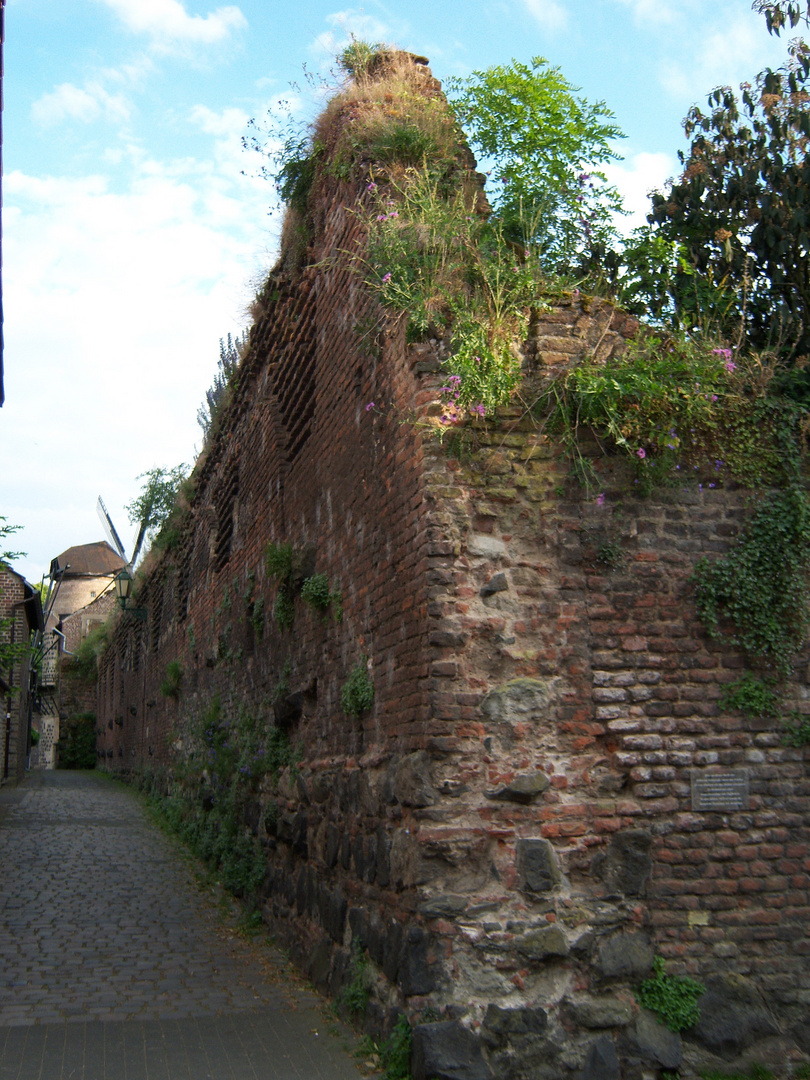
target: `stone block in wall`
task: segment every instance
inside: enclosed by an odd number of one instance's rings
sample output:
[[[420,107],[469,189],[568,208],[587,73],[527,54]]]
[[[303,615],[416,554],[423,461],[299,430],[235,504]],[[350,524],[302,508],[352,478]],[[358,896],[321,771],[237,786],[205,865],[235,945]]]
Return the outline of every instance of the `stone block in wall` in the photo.
[[[657,1066],[667,1069],[680,1069],[683,1057],[683,1049],[681,1036],[661,1023],[655,1015],[647,1010],[641,1010],[634,1025],[625,1032],[621,1041],[625,1060],[630,1061],[636,1056],[642,1064]]]
[[[511,782],[492,792],[484,792],[488,799],[511,802],[527,805],[551,786],[549,778],[543,772],[533,772],[516,776]]]
[[[508,589],[508,582],[505,573],[501,572],[492,576],[480,589],[480,597],[486,598]]]
[[[606,850],[598,852],[593,858],[591,864],[591,873],[597,878],[605,882],[609,889],[627,896],[643,896],[652,870],[652,859],[651,854],[652,836],[648,830],[638,829],[625,829],[613,835]]]
[[[334,892],[322,887],[318,891],[318,911],[322,925],[333,941],[338,942],[342,941],[347,911],[347,901],[338,887]]]
[[[595,968],[598,974],[604,979],[622,978],[632,982],[638,982],[649,976],[652,970],[654,955],[654,951],[646,934],[640,931],[621,931],[605,938],[599,943],[594,961]]]
[[[559,1032],[551,1029],[544,1009],[529,1007],[504,1008],[490,1003],[483,1020],[480,1032],[481,1041],[487,1049],[490,1064],[499,1080],[523,1080],[526,1076],[535,1080],[557,1080],[560,1075],[559,1060]]]
[[[566,937],[561,928],[556,925],[550,925],[528,931],[516,940],[515,944],[518,952],[527,959],[536,960],[545,960],[557,957],[566,957],[570,950]]]
[[[457,1021],[443,1021],[434,1023],[416,1025],[413,1031],[411,1066],[413,1080],[494,1080],[493,1073],[483,1057],[479,1040],[474,1034]]]
[[[521,838],[515,842],[516,859],[519,887],[524,890],[536,893],[549,892],[560,884],[562,877],[553,847],[547,839]]]
[[[434,805],[438,800],[438,794],[432,780],[430,756],[424,751],[417,751],[392,763],[383,783],[383,796],[388,803],[398,802],[402,805],[420,808]]]
[[[377,884],[382,888],[387,888],[390,883],[390,855],[392,843],[387,833],[384,825],[380,824],[377,829],[376,836],[376,876]]]
[[[332,959],[332,947],[328,939],[321,939],[310,952],[306,964],[307,975],[313,984],[321,990],[326,990],[328,986]]]
[[[492,723],[511,723],[545,719],[548,715],[551,706],[556,699],[556,689],[560,680],[553,679],[517,678],[505,683],[489,692],[481,703],[481,710],[485,718]]]
[[[340,832],[334,823],[328,822],[326,828],[326,840],[325,845],[324,858],[327,868],[332,869],[337,863],[340,846],[340,841],[341,837]]]
[[[602,1035],[590,1047],[586,1058],[585,1065],[577,1080],[621,1080],[621,1068],[613,1040],[608,1035]]]
[[[634,1000],[629,996],[610,995],[570,998],[565,1001],[565,1011],[574,1023],[587,1029],[614,1028],[630,1024],[639,1009]]]
[[[706,980],[707,990],[699,1000],[700,1018],[696,1025],[687,1032],[687,1037],[711,1052],[722,1057],[731,1058],[739,1054],[747,1047],[761,1039],[779,1034],[779,1027],[752,982],[745,977],[735,973],[727,976],[715,976]]]
[[[447,918],[464,912],[468,904],[467,898],[461,895],[449,894],[441,894],[424,900],[420,905],[419,910],[420,915],[427,919]]]
[[[487,1046],[498,1047],[513,1038],[528,1035],[542,1035],[548,1027],[548,1017],[543,1009],[523,1007],[510,1009],[491,1004],[487,1008],[481,1029],[481,1039]]]
[[[436,986],[436,980],[428,958],[429,940],[428,936],[419,926],[411,926],[405,936],[400,956],[398,981],[403,994],[408,996],[429,994]]]

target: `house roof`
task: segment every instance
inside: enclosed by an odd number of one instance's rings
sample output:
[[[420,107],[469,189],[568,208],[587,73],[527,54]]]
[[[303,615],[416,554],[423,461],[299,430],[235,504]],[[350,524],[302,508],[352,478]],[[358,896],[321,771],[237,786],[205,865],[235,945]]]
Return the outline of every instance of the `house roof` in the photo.
[[[128,564],[105,540],[93,543],[71,547],[51,561],[51,576],[55,577],[63,574],[67,578],[83,576],[112,576]]]

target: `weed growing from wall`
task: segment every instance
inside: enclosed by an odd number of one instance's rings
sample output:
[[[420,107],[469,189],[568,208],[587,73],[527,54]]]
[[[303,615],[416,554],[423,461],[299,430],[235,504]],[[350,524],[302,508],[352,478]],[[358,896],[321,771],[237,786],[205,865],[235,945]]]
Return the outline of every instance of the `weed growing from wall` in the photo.
[[[390,1036],[382,1042],[377,1042],[366,1036],[361,1045],[364,1052],[376,1059],[381,1070],[381,1080],[411,1080],[410,1064],[412,1037],[412,1028],[406,1016],[401,1014]]]
[[[368,658],[363,657],[357,663],[342,686],[340,698],[342,710],[349,716],[358,717],[371,708],[374,700],[374,687],[368,671]]]
[[[324,614],[331,608],[334,620],[338,622],[342,620],[342,592],[338,586],[331,590],[327,574],[311,572],[314,559],[314,550],[311,546],[299,550],[289,543],[269,543],[265,552],[265,564],[268,575],[279,584],[274,607],[274,618],[281,629],[290,629],[294,623],[296,595],[300,595],[308,605]]]
[[[223,885],[238,896],[249,897],[256,893],[264,878],[266,863],[259,841],[244,824],[249,807],[258,802],[265,777],[276,783],[281,769],[295,766],[300,759],[300,749],[294,748],[285,732],[269,725],[243,708],[233,721],[223,711],[219,697],[215,696],[204,712],[188,720],[183,735],[183,750],[174,767],[174,782],[169,793],[156,783],[152,789],[153,800],[168,823],[200,858],[219,874]]]
[[[728,685],[719,701],[721,708],[741,712],[749,718],[763,717],[772,718],[778,715],[779,710],[780,696],[775,690],[772,682],[767,682],[747,671],[741,678]]]
[[[767,394],[773,373],[766,363],[733,359],[732,351],[704,341],[674,336],[664,339],[646,335],[629,344],[624,355],[604,362],[589,359],[568,371],[546,387],[533,408],[564,441],[576,475],[590,488],[596,481],[588,452],[582,449],[582,433],[593,434],[613,452],[621,453],[632,462],[642,493],[649,493],[663,483],[686,482],[696,471],[709,487],[719,486],[730,476],[749,486],[782,485],[792,479],[801,466],[805,441],[806,411],[792,402]]]
[[[258,640],[263,638],[265,622],[265,602],[264,598],[260,597],[252,601],[249,610],[249,619]]]
[[[288,543],[269,543],[265,552],[265,565],[267,574],[277,582],[278,588],[273,613],[278,626],[282,629],[290,629],[294,620],[295,576],[294,554],[292,545]]]
[[[657,957],[654,962],[654,975],[643,982],[636,992],[637,999],[642,1006],[656,1013],[671,1031],[678,1032],[694,1025],[700,1017],[698,1002],[705,990],[703,985],[687,977],[667,975],[665,971],[665,963],[662,957]]]
[[[321,573],[305,578],[301,590],[301,596],[305,603],[326,616],[330,608],[332,609],[333,617],[338,623],[342,618],[342,592],[339,587],[332,591],[327,575]]]
[[[782,742],[787,746],[799,749],[810,745],[810,718],[801,714],[796,711],[792,711],[784,722],[785,731]]]
[[[340,994],[340,1003],[355,1020],[364,1015],[371,996],[369,961],[367,953],[358,947],[353,950],[350,970],[351,978]]]
[[[183,676],[183,669],[179,661],[175,660],[168,663],[165,670],[164,677],[160,685],[160,692],[165,696],[174,698],[176,700],[180,695]]]
[[[98,660],[108,645],[110,634],[110,624],[106,622],[94,626],[82,640],[77,648],[75,661],[68,670],[82,682],[90,684],[96,683],[98,676]]]
[[[70,717],[60,723],[60,737],[57,743],[57,758],[59,767],[65,769],[94,769],[96,764],[96,715],[92,711]]]
[[[469,411],[482,417],[508,401],[519,383],[521,362],[513,344],[525,337],[531,307],[542,306],[538,296],[539,271],[529,252],[517,252],[504,238],[499,224],[486,222],[475,210],[476,192],[457,181],[449,186],[442,173],[424,164],[383,185],[370,184],[371,206],[367,216],[368,242],[364,276],[387,308],[407,318],[407,335],[411,341],[435,335],[449,339],[451,354],[445,365],[451,380],[445,390],[446,401],[452,408],[444,414],[454,422]]]

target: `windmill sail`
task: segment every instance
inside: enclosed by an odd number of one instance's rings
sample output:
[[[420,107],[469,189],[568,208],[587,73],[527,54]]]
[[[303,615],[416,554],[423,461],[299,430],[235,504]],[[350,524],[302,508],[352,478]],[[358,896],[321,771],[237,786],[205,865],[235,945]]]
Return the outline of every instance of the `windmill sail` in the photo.
[[[105,532],[108,542],[126,562],[126,555],[124,547],[116,530],[101,496],[99,496],[97,503],[96,510]]]

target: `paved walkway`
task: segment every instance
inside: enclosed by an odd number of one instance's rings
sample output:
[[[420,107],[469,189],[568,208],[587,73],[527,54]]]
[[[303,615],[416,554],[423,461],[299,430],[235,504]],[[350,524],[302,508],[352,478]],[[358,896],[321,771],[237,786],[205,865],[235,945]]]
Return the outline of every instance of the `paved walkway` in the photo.
[[[251,947],[221,929],[213,904],[196,889],[189,868],[171,842],[148,820],[134,795],[99,774],[43,771],[32,775],[19,789],[0,789],[0,1080],[359,1080],[360,1073],[346,1049],[348,1033],[326,1018],[321,1001],[284,976],[278,956]]]

